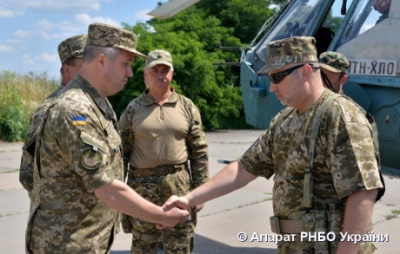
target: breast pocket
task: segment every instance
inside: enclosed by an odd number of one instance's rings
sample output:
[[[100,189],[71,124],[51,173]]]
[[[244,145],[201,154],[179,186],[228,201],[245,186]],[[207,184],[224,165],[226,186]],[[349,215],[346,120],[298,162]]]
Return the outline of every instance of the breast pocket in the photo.
[[[123,177],[123,167],[122,152],[121,139],[120,135],[118,131],[114,126],[113,122],[111,120],[106,126],[105,130],[104,131],[107,137],[106,139],[110,150],[110,155],[111,159],[110,162],[114,171],[115,175],[118,178],[122,179]]]
[[[109,146],[112,159],[113,162],[116,156],[117,158],[121,152],[121,138],[119,133],[114,126],[114,124],[110,121],[106,126],[105,130],[104,131],[106,135],[106,138],[108,146]]]

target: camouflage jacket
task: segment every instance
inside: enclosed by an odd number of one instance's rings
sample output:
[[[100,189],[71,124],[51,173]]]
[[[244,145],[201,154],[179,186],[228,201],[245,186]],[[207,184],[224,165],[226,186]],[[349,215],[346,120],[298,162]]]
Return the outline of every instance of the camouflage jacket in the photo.
[[[360,190],[383,188],[380,180],[378,163],[373,142],[371,125],[358,107],[344,97],[338,97],[333,100],[322,116],[318,135],[315,141],[315,151],[312,171],[313,181],[313,208],[322,208],[328,203],[339,204],[343,210],[346,197]],[[293,213],[304,210],[302,203],[303,197],[304,171],[308,166],[308,148],[304,140],[308,138],[305,134],[315,112],[331,92],[326,89],[323,94],[310,109],[300,114],[294,110],[277,124],[280,114],[273,119],[270,126],[258,140],[239,160],[242,166],[255,175],[262,176],[269,178],[274,174],[273,202],[274,214],[282,219],[290,219]]]
[[[191,100],[173,91],[173,92],[168,102],[161,106],[155,103],[147,94],[147,89],[143,95],[131,101],[122,115],[119,121],[124,155],[123,153],[125,167],[130,160],[132,153],[146,154],[150,151],[140,151],[141,147],[138,140],[151,144],[148,148],[155,153],[150,152],[154,158],[143,156],[143,161],[148,161],[156,164],[160,157],[164,157],[169,160],[175,163],[183,163],[189,160],[192,179],[194,188],[199,186],[208,180],[208,147],[203,129],[201,118],[199,111]],[[143,127],[153,125],[153,123],[145,122],[157,113],[157,109],[164,114],[165,119],[160,120],[156,115],[154,118],[158,125],[162,124],[159,128],[163,133],[148,129]],[[160,140],[169,140],[172,142],[157,142]],[[139,127],[142,133],[139,137],[138,132]],[[160,139],[153,136],[164,136]],[[175,126],[180,123],[183,126]],[[172,147],[171,143],[178,147]],[[150,108],[154,107],[154,111]]]
[[[95,197],[94,190],[111,182],[116,179],[123,180],[123,163],[121,153],[121,141],[117,127],[116,117],[112,108],[107,99],[101,98],[95,89],[78,74],[49,108],[43,118],[37,134],[34,174],[34,185],[31,196],[31,203],[30,216],[26,236],[27,248],[34,253],[105,253],[109,251],[115,231],[119,228],[119,213],[109,207]]]
[[[61,86],[47,96],[43,103],[38,106],[32,114],[30,118],[30,124],[27,135],[22,150],[22,154],[20,167],[19,180],[23,187],[29,192],[33,189],[33,168],[34,160],[33,158],[35,149],[36,133],[40,125],[43,114],[47,111],[48,107],[52,104],[55,98],[61,93],[63,86]]]

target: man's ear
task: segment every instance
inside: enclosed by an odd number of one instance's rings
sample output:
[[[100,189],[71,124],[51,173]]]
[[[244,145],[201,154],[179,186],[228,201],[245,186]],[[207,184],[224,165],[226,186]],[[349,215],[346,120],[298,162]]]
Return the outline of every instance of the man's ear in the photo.
[[[347,82],[348,78],[348,76],[349,75],[345,74],[339,79],[341,80],[339,80],[341,85],[343,85]]]
[[[71,76],[70,66],[66,64],[62,64],[63,72],[63,76],[67,77],[68,78],[72,77]]]
[[[98,69],[104,69],[106,61],[107,61],[107,59],[104,54],[99,54],[96,59],[95,62],[96,60],[96,65]]]
[[[309,64],[305,64],[302,68],[301,66],[303,77],[309,79],[311,74],[312,74],[313,69],[312,68]]]

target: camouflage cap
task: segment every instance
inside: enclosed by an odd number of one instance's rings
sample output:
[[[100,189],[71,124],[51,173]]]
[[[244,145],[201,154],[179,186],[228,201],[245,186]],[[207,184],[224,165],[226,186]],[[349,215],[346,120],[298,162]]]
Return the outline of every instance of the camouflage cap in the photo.
[[[273,41],[268,44],[266,52],[266,56],[267,62],[256,74],[264,74],[271,71],[278,69],[288,64],[293,63],[305,63],[318,62],[316,47],[316,42],[314,37],[308,37],[303,36],[299,37],[292,37],[280,40]]]
[[[146,63],[145,61],[145,66],[146,68],[150,68],[157,65],[161,64],[166,65],[172,68],[173,68],[172,61],[172,57],[170,53],[168,51],[160,49],[158,49],[151,51],[147,56]]]
[[[146,58],[146,56],[136,50],[137,44],[137,37],[134,33],[124,29],[105,24],[95,23],[89,25],[88,32],[88,36],[86,44],[89,45],[120,48],[133,53],[139,57]]]
[[[329,51],[323,53],[319,55],[319,60],[321,67],[329,71],[331,71],[337,73],[344,72],[342,73],[347,73],[349,68],[349,62],[347,58],[343,55],[337,52]]]
[[[72,37],[71,37],[61,42],[58,46],[58,52],[61,62],[62,63],[63,63],[67,60],[72,57],[82,57],[83,55],[83,50],[87,39],[87,35],[77,35]]]

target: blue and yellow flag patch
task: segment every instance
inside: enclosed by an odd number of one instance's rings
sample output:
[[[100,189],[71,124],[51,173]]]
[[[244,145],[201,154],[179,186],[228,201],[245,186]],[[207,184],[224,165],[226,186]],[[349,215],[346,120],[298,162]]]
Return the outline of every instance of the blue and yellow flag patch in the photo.
[[[76,116],[72,118],[72,121],[73,125],[78,126],[82,126],[86,125],[87,121],[87,118],[82,116]]]

